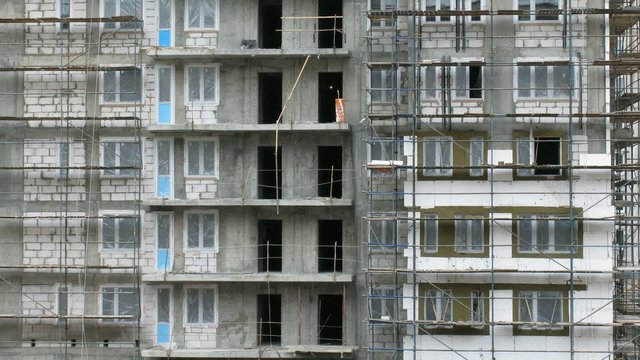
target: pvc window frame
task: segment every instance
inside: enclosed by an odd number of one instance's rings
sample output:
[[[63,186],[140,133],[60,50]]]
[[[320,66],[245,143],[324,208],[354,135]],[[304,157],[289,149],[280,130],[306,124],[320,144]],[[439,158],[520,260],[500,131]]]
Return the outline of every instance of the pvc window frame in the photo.
[[[125,23],[117,22],[102,23],[101,26],[102,32],[134,32],[143,30],[144,26],[142,21],[144,18],[145,9],[144,8],[144,0],[129,0],[135,2],[136,9],[139,9],[140,13],[139,21],[133,24],[133,26],[129,26]],[[122,16],[136,16],[136,14],[122,14],[121,3],[123,1],[128,1],[126,0],[112,0],[116,2],[116,9],[115,14],[111,15],[112,14],[106,15],[105,3],[109,0],[100,0],[100,13],[103,18]]]
[[[145,83],[144,79],[145,73],[143,68],[139,67],[136,67],[132,70],[104,70],[100,72],[100,89],[101,93],[99,97],[99,104],[103,106],[133,106],[142,104],[145,94]],[[129,101],[121,101],[121,81],[122,73],[126,71],[133,71],[139,73],[139,83],[135,85],[139,86],[139,97],[137,100]],[[114,99],[113,101],[109,100],[105,100],[105,95],[107,95],[105,88],[106,83],[105,76],[108,73],[115,73],[115,82],[114,89],[115,87]],[[124,67],[128,65],[120,65]]]
[[[540,20],[536,19],[537,15],[535,12],[537,9],[539,3],[546,2],[550,0],[528,0],[530,13],[528,15],[530,19],[520,19],[521,15],[514,15],[514,23],[531,24],[545,24],[543,23],[552,24],[558,24],[562,22],[562,17],[559,13],[557,19],[544,19]],[[515,10],[520,10],[520,0],[513,0],[513,5]],[[557,10],[563,10],[563,1],[557,0],[558,4]]]
[[[189,210],[184,212],[183,219],[183,228],[184,250],[186,252],[198,252],[219,253],[219,215],[218,210]],[[188,239],[189,221],[189,215],[213,215],[214,219],[214,243],[212,247],[203,247],[203,238],[202,238],[204,229],[202,224],[202,220],[199,220],[199,237],[198,241],[199,243],[198,247],[190,247]]]
[[[215,15],[215,23],[213,27],[208,27],[204,26],[203,16],[199,13],[199,23],[203,26],[195,27],[189,27],[189,2],[194,0],[184,0],[184,32],[214,32],[220,30],[220,9],[219,0],[195,0],[196,1],[200,1],[201,4],[205,1],[211,1],[214,3]],[[202,13],[202,5],[201,5],[198,11]]]
[[[155,289],[154,304],[154,328],[153,332],[154,340],[154,344],[167,345],[173,343],[173,338],[174,337],[170,336],[170,341],[165,343],[166,342],[159,343],[157,342],[158,336],[158,332],[159,316],[158,311],[159,307],[158,304],[159,290],[169,290],[169,318],[170,330],[175,321],[173,311],[174,306],[173,295],[174,292],[172,286],[159,286],[154,288]]]
[[[156,74],[155,78],[156,82],[156,92],[155,90],[156,102],[155,109],[156,123],[157,125],[164,126],[168,125],[175,124],[176,116],[176,97],[175,90],[176,86],[175,71],[175,65],[156,65]],[[171,99],[170,103],[171,109],[171,120],[169,124],[162,124],[158,121],[160,117],[160,111],[159,106],[161,102],[160,99],[160,68],[166,68],[170,69],[170,95]]]
[[[58,15],[58,17],[62,19],[67,18],[71,18],[73,13],[73,9],[72,0],[56,0],[56,8]],[[74,24],[70,22],[66,23],[62,22],[57,25],[57,32],[62,33],[71,32]],[[68,2],[68,8],[69,6],[68,14],[64,14],[63,9],[63,1]]]
[[[140,171],[144,173],[144,156],[143,152],[144,148],[144,142],[143,138],[138,141],[134,138],[117,137],[103,138],[100,141],[100,165],[102,168],[100,171],[100,177],[105,179],[132,178],[136,178],[137,174],[135,173],[137,169],[133,169],[134,173],[133,175],[126,174],[122,175],[122,171],[130,170],[132,169],[114,169],[115,173],[113,174],[104,174],[107,166],[105,162],[105,144],[110,143],[122,144],[123,143],[131,143],[138,144],[139,148],[140,162]],[[113,166],[115,167],[120,166],[121,151],[121,144],[117,148],[115,156],[115,164],[108,166]]]
[[[162,137],[160,138],[155,138],[154,141],[154,191],[154,196],[157,197],[158,193],[158,166],[159,162],[158,149],[158,142],[165,141],[169,142],[170,147],[169,172],[170,182],[171,180],[170,189],[170,193],[168,198],[174,198],[175,174],[175,145],[173,137]],[[166,174],[161,176],[167,176]]]
[[[521,101],[568,101],[576,98],[576,92],[572,90],[578,82],[578,75],[575,71],[571,72],[571,65],[567,59],[545,59],[545,61],[567,61],[567,65],[518,65],[517,61],[542,61],[543,59],[539,58],[537,59],[516,59],[513,69],[514,100]],[[568,87],[569,95],[565,96],[556,96],[556,92],[559,88],[555,83],[555,78],[554,74],[557,68],[566,66],[568,69],[569,82]],[[547,92],[547,96],[538,96],[535,94],[537,89],[536,84],[536,68],[546,66],[546,85],[542,87]],[[528,68],[529,83],[526,88],[520,88],[520,68]],[[529,96],[519,94],[521,89],[529,91]]]
[[[184,162],[184,177],[190,179],[205,179],[218,178],[219,174],[219,137],[195,137],[185,139]],[[190,174],[189,163],[190,155],[189,143],[198,142],[202,144],[206,142],[214,142],[214,174]],[[200,168],[204,168],[204,158],[206,155],[204,152],[204,147],[200,145],[198,155],[199,159],[198,163]]]
[[[442,16],[421,16],[421,21],[422,25],[431,25],[454,24],[456,15],[452,15],[447,19],[442,21]],[[465,15],[465,22],[472,24],[483,24],[485,20],[483,15]],[[464,11],[471,11],[474,0],[460,0],[464,2]],[[458,9],[457,7],[456,0],[450,0],[450,8],[446,10],[463,11],[463,9]],[[442,10],[442,0],[433,0],[435,3],[435,10],[437,11]],[[419,0],[419,5],[421,10],[426,10],[427,2],[429,0]],[[485,0],[479,0],[480,8],[475,10],[481,10],[485,9]],[[428,20],[428,18],[435,18],[432,20]],[[472,19],[476,17],[480,17],[477,19]]]
[[[116,211],[108,210],[108,211],[99,211],[98,237],[100,246],[99,247],[101,253],[119,253],[132,252],[136,249],[140,249],[142,244],[143,237],[141,224],[142,214],[136,215],[135,211],[131,210],[124,210]],[[103,246],[105,242],[104,235],[104,220],[107,218],[122,219],[134,219],[134,224],[135,228],[138,232],[138,238],[134,239],[134,243],[132,247],[121,247],[118,236],[119,222],[122,220],[115,221],[114,236],[113,242],[115,247],[111,248]]]
[[[119,310],[119,289],[134,289],[137,302],[133,304],[136,312],[141,311],[141,304],[143,304],[142,291],[133,284],[129,286],[122,286],[125,284],[105,284],[100,287],[100,291],[98,299],[99,303],[100,315],[121,315]],[[104,299],[105,289],[114,289],[114,314],[104,314]],[[101,318],[100,322],[104,324],[112,324],[114,325],[121,324],[129,326],[137,321],[135,318],[131,319],[109,319]],[[133,316],[141,317],[141,314],[134,314]]]
[[[215,106],[219,105],[220,95],[220,64],[190,64],[185,66],[184,77],[184,106]],[[215,82],[214,100],[204,100],[204,68],[214,68]],[[190,100],[189,75],[189,69],[196,68],[200,69],[199,80],[199,100]]]
[[[155,212],[154,231],[154,241],[155,249],[154,247],[155,258],[154,269],[157,269],[158,255],[159,244],[159,240],[158,236],[160,232],[159,226],[158,215],[165,215],[169,216],[170,231],[169,232],[169,247],[167,250],[171,260],[169,266],[167,267],[172,268],[174,261],[175,232],[175,228],[174,219],[175,219],[174,212],[170,211],[159,211]]]
[[[452,59],[453,62],[458,62],[462,65],[449,66],[451,79],[450,84],[452,85],[450,89],[452,101],[483,101],[485,94],[485,66],[480,64],[485,59],[481,58],[465,58],[463,59]],[[442,97],[442,86],[441,86],[443,74],[442,66],[437,65],[422,66],[421,71],[420,101],[428,102],[441,101]],[[479,89],[471,88],[470,79],[470,67],[476,67],[480,68],[480,73],[481,85]],[[461,67],[465,69],[466,78],[464,91],[466,95],[459,95],[457,86],[458,72]],[[427,88],[427,72],[432,72],[435,86]],[[472,89],[481,91],[481,97],[470,97]],[[433,96],[427,94],[433,92]]]
[[[217,328],[219,317],[218,305],[219,301],[219,295],[218,286],[214,285],[208,285],[206,286],[185,286],[184,291],[184,299],[183,297],[184,308],[183,312],[184,316],[184,327],[198,327]],[[203,297],[203,290],[213,290],[214,294],[213,298],[214,304],[213,314],[214,318],[214,322],[203,322],[203,305],[202,301]],[[188,311],[189,311],[188,296],[189,290],[198,290],[198,312],[199,322],[189,322]]]

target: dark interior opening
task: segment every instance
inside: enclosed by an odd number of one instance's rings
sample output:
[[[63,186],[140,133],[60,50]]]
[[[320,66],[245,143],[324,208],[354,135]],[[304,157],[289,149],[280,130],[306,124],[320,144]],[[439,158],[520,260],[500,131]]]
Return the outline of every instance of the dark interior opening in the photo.
[[[282,40],[281,34],[282,24],[282,0],[259,0],[259,48],[280,48]]]
[[[265,271],[276,272],[282,271],[282,220],[258,220],[258,271],[265,272]]]
[[[318,83],[319,87],[318,92],[318,123],[330,123],[336,121],[335,99],[343,95],[342,82],[342,72],[323,72],[318,74]]]
[[[469,96],[471,98],[482,98],[482,66],[469,66],[469,89],[470,87]]]
[[[258,310],[257,314],[258,318],[258,345],[280,344],[281,340],[281,295],[271,294],[258,294],[257,301]]]
[[[342,345],[342,295],[319,295],[318,302],[318,344],[335,345]]]
[[[342,147],[338,146],[318,146],[318,196],[323,197],[341,198],[342,194]]]
[[[338,31],[334,31],[334,29],[342,29],[342,18],[325,18],[327,19],[320,18],[318,21],[318,48],[342,48],[343,39],[342,38],[342,33]],[[342,0],[322,0],[318,2],[318,16],[342,16]]]
[[[535,165],[561,165],[560,150],[560,138],[554,137],[540,137],[535,139]],[[534,173],[537,175],[561,175],[561,169],[557,168],[536,168]]]
[[[342,220],[318,220],[318,272],[342,272]]]
[[[278,147],[277,160],[275,154],[276,148],[272,146],[262,146],[258,148],[258,195],[260,199],[282,199],[282,158],[281,147]]]
[[[282,72],[268,72],[266,73],[259,73],[258,77],[259,87],[259,92],[258,96],[259,107],[258,111],[260,124],[271,124],[276,123],[282,109]]]

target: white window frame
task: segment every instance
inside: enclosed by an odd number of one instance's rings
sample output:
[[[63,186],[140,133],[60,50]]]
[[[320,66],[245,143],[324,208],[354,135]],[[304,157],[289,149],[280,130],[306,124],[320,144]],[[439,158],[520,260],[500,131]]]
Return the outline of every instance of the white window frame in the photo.
[[[183,230],[184,246],[184,250],[190,252],[205,252],[218,253],[219,249],[219,229],[220,225],[219,220],[219,215],[217,210],[208,210],[204,211],[190,210],[184,212],[183,224],[184,232]],[[199,247],[189,247],[188,234],[189,227],[188,220],[188,215],[213,215],[215,227],[214,232],[214,243],[212,247],[204,247],[203,244],[203,237],[202,239],[204,229],[203,228],[202,221],[200,221],[199,228]]]
[[[524,254],[571,254],[576,253],[575,245],[571,246],[571,238],[568,245],[562,244],[557,246],[569,248],[566,250],[557,250],[556,231],[556,221],[570,221],[561,219],[553,219],[553,217],[557,217],[562,215],[543,215],[535,214],[533,215],[520,215],[517,219],[517,252]],[[522,238],[520,226],[522,220],[529,219],[531,222],[531,244],[521,244]],[[574,235],[577,239],[578,224],[574,220]],[[547,223],[547,233],[545,237],[543,224]],[[529,250],[521,249],[521,245],[532,248]],[[571,227],[569,222],[569,232],[568,236],[571,237]],[[547,243],[544,243],[545,238]]]
[[[518,59],[516,59],[516,64],[514,64],[513,76],[514,84],[514,99],[521,101],[532,100],[538,101],[542,100],[559,101],[567,101],[573,97],[575,97],[575,91],[572,93],[571,89],[575,86],[578,74],[574,71],[573,76],[572,77],[570,64],[564,65],[517,65]],[[555,69],[561,67],[566,67],[570,70],[568,75],[570,82],[568,86],[569,95],[556,95],[560,88],[555,84],[555,79],[554,75]],[[544,96],[540,96],[536,95],[536,67],[546,67],[546,84],[543,88],[548,94]],[[529,83],[526,88],[521,88],[524,90],[529,90],[529,96],[519,94],[521,89],[519,78],[520,69],[528,68],[529,78]],[[523,62],[535,62],[537,59],[519,59]],[[546,59],[550,61],[554,59]],[[557,60],[560,61],[567,61],[565,60]]]
[[[100,73],[100,85],[101,94],[99,97],[99,104],[105,106],[117,106],[141,104],[143,103],[145,82],[144,81],[144,69],[136,67],[130,70],[105,70]],[[139,92],[139,99],[131,101],[129,100],[121,101],[122,92],[120,86],[121,88],[121,78],[124,71],[134,71],[139,73],[139,84],[137,84]],[[107,93],[105,89],[105,75],[108,73],[115,73],[115,92],[113,95],[115,100],[106,100],[105,97]],[[126,67],[130,65],[122,65]]]
[[[456,253],[463,254],[480,254],[484,252],[485,248],[485,238],[484,234],[486,225],[481,216],[465,215],[455,215],[454,232],[454,248]],[[473,243],[475,239],[473,228],[474,222],[476,222],[480,220],[481,227],[480,231],[481,237],[481,243],[480,248],[475,248],[479,245]],[[464,239],[458,239],[458,231],[460,225],[464,230]]]
[[[56,7],[58,14],[59,18],[71,18],[72,16],[73,9],[72,0],[57,0],[56,3]],[[72,24],[71,22],[67,24],[66,23],[67,27],[65,27],[65,23],[59,23],[57,27],[59,33],[60,32],[68,32],[72,31]],[[69,5],[69,8],[68,15],[63,14],[63,1],[68,1]]]
[[[433,213],[428,213],[423,215],[420,222],[421,229],[422,247],[422,251],[425,253],[437,253],[439,250],[439,228],[438,230],[439,224],[438,215]],[[427,224],[426,226],[427,221],[434,221],[435,231],[435,241],[433,245],[430,245],[434,248],[429,248],[427,241]]]
[[[373,0],[369,0],[369,9],[373,11],[395,10],[396,0],[377,0],[380,4],[379,8],[373,8]],[[370,24],[372,28],[385,28],[394,26],[394,20],[371,20]]]
[[[423,166],[422,175],[426,177],[448,177],[453,176],[453,157],[454,141],[452,137],[448,136],[423,136],[422,151],[422,162],[421,166]],[[426,168],[427,150],[426,144],[427,140],[436,142],[436,150],[434,162],[437,165],[431,168]],[[442,143],[447,141],[449,142],[449,147],[448,164],[443,159],[441,142]]]
[[[176,24],[175,17],[176,13],[175,4],[175,0],[168,0],[171,6],[170,23],[171,24],[169,29],[171,33],[171,39],[170,43],[171,47],[175,46],[175,22]],[[158,14],[156,21],[156,34],[155,34],[157,38],[155,40],[157,45],[159,42],[159,36],[160,30],[165,29],[160,27],[160,18]],[[157,10],[159,14],[159,1],[157,2],[158,6]]]
[[[394,318],[395,314],[396,301],[395,300],[398,295],[395,294],[394,286],[389,286],[383,285],[371,289],[372,292],[370,302],[370,314],[372,319],[390,320]],[[373,314],[374,307],[379,307],[380,311],[379,316],[374,316],[379,314]],[[378,303],[378,306],[374,305]]]
[[[169,290],[169,318],[170,330],[173,323],[174,325],[173,306],[174,308],[173,294],[173,290],[171,286],[158,286],[160,287],[155,287],[156,291],[155,292],[154,301],[155,305],[154,310],[154,343],[156,343],[158,336],[158,322],[159,324],[158,311],[159,307],[158,300],[158,290]],[[161,344],[168,344],[173,343],[173,336],[170,336],[170,342],[166,343],[158,343]]]
[[[448,20],[442,20],[440,16],[435,16],[435,20],[427,20],[428,16],[422,16],[421,19],[423,25],[434,24],[451,24],[455,23],[455,16],[451,15]],[[479,15],[468,15],[465,20],[467,23],[474,24],[480,24],[484,22],[484,16],[480,15],[478,20],[473,18]],[[472,0],[464,0],[464,6],[466,11],[472,10]],[[426,6],[427,0],[420,0],[419,2],[420,10],[426,10]],[[450,10],[458,10],[456,6],[456,0],[450,0]],[[442,0],[435,0],[436,11],[441,10],[442,4],[441,5]],[[485,7],[485,0],[480,0],[480,9],[477,10],[483,10]]]
[[[389,103],[394,101],[393,94],[397,87],[397,80],[394,86],[394,78],[393,74],[394,70],[390,68],[376,68],[370,70],[369,77],[369,86],[370,90],[369,97],[371,103]],[[385,87],[379,88],[373,88],[373,81],[374,76],[380,76],[380,83]],[[386,80],[388,74],[392,74],[390,79],[388,84]],[[380,94],[380,99],[375,99],[374,93],[376,94]]]
[[[369,219],[369,246],[371,251],[384,251],[394,247],[393,237],[398,238],[397,223],[394,219]],[[387,235],[391,235],[390,239]]]
[[[135,31],[139,31],[139,28],[143,28],[142,20],[144,19],[144,0],[130,0],[139,3],[135,5],[140,6],[140,16],[138,20],[141,20],[137,24],[133,24],[130,26],[126,26],[126,23],[115,22],[105,23],[107,22],[101,24],[103,32],[109,32],[116,31],[120,32],[125,31],[133,32]],[[116,0],[116,13],[112,15],[107,15],[105,8],[105,0],[100,0],[100,9],[101,17],[131,16],[135,16],[135,14],[126,14],[122,15],[121,10],[121,0]]]
[[[159,241],[158,237],[159,231],[159,226],[158,215],[168,215],[170,223],[169,239],[169,243],[168,254],[170,263],[168,265],[169,269],[171,269],[173,265],[174,259],[174,243],[175,239],[174,214],[172,211],[160,211],[155,213],[155,222],[154,227],[155,235],[154,233],[155,247],[155,261],[153,268],[157,271],[157,265],[158,257],[157,251],[159,248]]]
[[[562,21],[562,17],[559,13],[557,19],[544,19],[540,20],[536,19],[537,14],[536,16],[535,12],[537,8],[538,2],[543,2],[549,0],[529,0],[529,5],[531,13],[527,14],[529,17],[529,19],[520,19],[520,15],[515,15],[514,19],[516,23],[559,23]],[[519,0],[514,0],[514,9],[520,10]],[[557,9],[561,10],[563,9],[562,5],[562,1],[558,0],[558,5]]]
[[[200,137],[198,138],[190,138],[186,139],[185,143],[184,160],[184,174],[185,178],[217,178],[219,169],[219,141],[218,137],[212,137],[204,138]],[[190,155],[189,145],[193,142],[198,142],[202,144],[205,142],[214,142],[214,167],[213,174],[189,174],[189,161],[191,154]],[[198,162],[201,169],[204,167],[204,148],[201,144],[199,147],[199,155],[198,153],[199,160]]]
[[[167,138],[163,137],[154,139],[154,197],[157,197],[158,191],[158,166],[159,162],[158,153],[158,142],[163,141],[168,141],[170,145],[170,157],[169,161],[170,169],[170,175],[169,173],[171,183],[170,190],[169,198],[173,198],[174,194],[175,178],[175,163],[174,165],[175,150],[174,137]]]
[[[536,152],[536,143],[541,142],[537,139],[544,138],[558,138],[559,146],[559,158],[560,160],[558,166],[563,165],[563,138],[559,136],[535,136],[531,137],[522,137],[516,138],[516,162],[521,165],[528,165],[535,166]],[[564,171],[562,168],[558,168],[558,174],[535,174],[535,168],[516,168],[516,175],[519,177],[559,177],[564,175]],[[521,162],[520,145],[523,142],[529,142],[529,158],[528,163]]]
[[[143,218],[143,214],[141,212],[137,217],[134,211],[130,210],[124,210],[120,211],[99,211],[99,224],[98,228],[99,234],[100,252],[130,252],[137,248],[140,249],[142,245],[143,234],[142,233],[142,226],[139,225]],[[137,230],[139,233],[137,247],[135,243],[132,247],[121,247],[118,231],[120,219],[126,219],[137,219]],[[105,242],[103,230],[105,218],[115,218],[114,238],[113,240],[114,248],[104,247]]]
[[[423,317],[425,321],[434,321],[451,322],[453,319],[453,307],[454,299],[451,290],[445,289],[429,289],[424,292],[424,310]],[[434,314],[436,318],[429,320],[427,310],[431,304],[435,304]],[[427,324],[426,327],[445,327],[452,326],[449,324],[439,325],[437,324]],[[435,298],[435,301],[430,300]]]
[[[483,137],[473,137],[469,138],[469,164],[472,166],[483,166],[486,164],[485,153],[486,140]],[[469,170],[469,177],[480,177],[484,176],[484,168],[473,168]],[[481,147],[481,152],[479,157],[474,152],[474,142],[479,142]]]
[[[144,157],[143,153],[144,145],[143,138],[139,142],[132,138],[102,138],[100,141],[100,166],[104,168],[100,172],[102,178],[136,178],[136,169],[113,169],[114,174],[105,174],[107,165],[105,163],[105,144],[110,143],[122,144],[123,143],[129,143],[138,144],[140,148],[139,150],[140,158],[140,171],[144,173],[144,163],[143,161]],[[120,156],[121,152],[121,145],[116,145],[115,164],[108,166],[112,166],[116,167],[121,166]],[[122,174],[123,171],[134,171],[133,175],[126,174]]]
[[[123,286],[123,284],[106,284],[101,286],[100,287],[100,293],[98,298],[99,302],[100,315],[120,315],[119,302],[119,298],[118,294],[120,289],[133,289],[136,293],[138,303],[133,305],[137,307],[136,311],[141,310],[141,304],[143,304],[142,291],[136,288],[134,284],[132,284],[129,286]],[[104,295],[106,289],[114,289],[114,314],[104,314]],[[102,318],[100,321],[103,323],[116,324],[120,323],[129,324],[135,322],[135,318],[131,319],[108,319]],[[140,316],[143,314],[137,314]],[[136,314],[133,314],[134,317]]]
[[[204,17],[199,14],[199,19],[200,27],[189,27],[189,2],[193,0],[185,0],[184,2],[185,6],[184,11],[184,28],[185,32],[196,32],[215,31],[219,30],[220,18],[219,14],[220,12],[219,0],[210,0],[214,2],[215,19],[215,23],[213,27],[208,27],[204,26]],[[202,6],[201,4],[199,11],[202,12]]]
[[[185,106],[198,105],[210,105],[215,106],[219,104],[220,94],[220,64],[190,64],[185,67],[184,76],[184,96]],[[204,68],[213,68],[215,76],[215,83],[214,100],[204,100]],[[189,87],[189,70],[193,68],[197,68],[201,69],[199,79],[199,100],[190,100]]]
[[[485,83],[484,79],[485,73],[485,66],[481,64],[485,58],[459,58],[457,59],[452,59],[452,62],[457,62],[461,64],[460,66],[449,66],[450,70],[450,82],[451,86],[450,91],[452,100],[458,100],[483,101],[485,94]],[[442,97],[442,78],[443,74],[442,67],[434,63],[436,65],[422,66],[421,70],[420,101],[440,101]],[[472,98],[470,96],[471,88],[469,82],[470,67],[480,67],[481,86],[479,90],[481,91],[481,96]],[[459,95],[457,83],[458,77],[458,68],[463,68],[465,72],[465,85],[463,89],[465,95]],[[427,72],[431,72],[434,78],[435,86],[431,88],[427,88]],[[428,91],[434,91],[433,97],[427,94]]]
[[[171,100],[171,111],[172,111],[170,124],[175,124],[175,108],[176,100],[175,89],[176,85],[175,76],[175,67],[172,65],[160,65],[156,67],[156,104],[155,108],[156,120],[156,125],[170,125],[168,124],[160,124],[158,120],[160,116],[159,106],[161,102],[160,99],[160,75],[159,68],[170,68],[171,86],[170,92]]]
[[[555,299],[555,301],[560,303],[560,312],[559,316],[560,322],[563,322],[564,316],[564,295],[562,291],[553,291],[543,290],[539,291],[533,290],[524,290],[518,292],[518,321],[525,322],[522,318],[523,304],[526,304],[526,299],[529,295],[531,299],[532,309],[530,311],[531,322],[536,323],[542,323],[538,309],[539,306],[538,301],[544,299]],[[524,324],[519,326],[520,329],[527,330],[562,330],[563,326],[561,325],[553,325],[557,322],[549,322],[548,325],[544,324]],[[556,297],[552,298],[548,296],[542,297],[543,293],[555,293]]]
[[[451,67],[451,81],[452,87],[451,92],[453,100],[465,100],[480,101],[484,99],[485,92],[484,73],[484,66],[477,64],[466,64],[458,66]],[[470,67],[480,67],[480,72],[481,88],[480,86],[481,96],[479,97],[470,97],[471,88],[470,87]],[[460,89],[457,84],[459,76],[458,71],[464,71],[465,83],[464,88]],[[464,92],[463,95],[458,94],[458,92]]]
[[[184,296],[183,300],[184,306],[184,327],[191,327],[195,326],[200,327],[217,327],[218,323],[219,315],[218,308],[219,296],[218,287],[214,285],[215,286],[186,286],[184,289]],[[203,318],[203,305],[202,301],[203,297],[203,290],[213,290],[214,294],[213,300],[214,302],[214,310],[213,308],[214,322],[204,322],[202,318]],[[198,290],[198,312],[199,322],[189,322],[188,311],[188,293],[190,289],[193,290]]]
[[[474,327],[476,328],[480,328],[484,327],[485,317],[485,304],[486,298],[485,291],[481,290],[472,290],[470,293],[470,321],[475,324]],[[474,311],[474,304],[475,300],[478,300],[478,304],[477,308],[479,311]]]

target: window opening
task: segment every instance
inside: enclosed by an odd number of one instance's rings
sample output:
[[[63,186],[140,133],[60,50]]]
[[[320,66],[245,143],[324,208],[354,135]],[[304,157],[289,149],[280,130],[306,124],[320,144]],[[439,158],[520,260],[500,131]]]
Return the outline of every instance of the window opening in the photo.
[[[343,305],[343,299],[342,295],[318,295],[318,343],[322,345],[342,345]]]
[[[318,146],[318,196],[323,197],[342,198],[342,147],[338,146]]]
[[[258,21],[259,31],[259,48],[272,48],[277,49],[281,47],[282,39],[282,0],[259,0],[259,17]]]
[[[320,18],[318,20],[318,48],[342,48],[342,32],[340,31],[342,28],[342,0],[323,0],[318,2],[318,14]],[[321,18],[327,16],[335,16],[338,18]]]
[[[258,92],[259,102],[259,117],[258,122],[261,124],[275,124],[282,110],[282,72],[266,72],[258,74],[259,88]]]
[[[335,99],[341,97],[343,93],[342,89],[343,85],[342,72],[322,72],[318,74],[318,123],[327,123],[336,122]]]
[[[318,272],[342,272],[342,220],[318,220]]]
[[[277,162],[275,156],[276,148],[272,146],[262,146],[258,148],[258,195],[260,199],[282,199],[282,151],[281,147],[278,147],[277,156]]]
[[[258,220],[258,270],[263,272],[267,271],[272,272],[282,272],[282,220]]]
[[[258,320],[258,341],[259,345],[266,345],[281,344],[281,295],[277,294],[260,294],[257,296],[258,314],[257,312]]]

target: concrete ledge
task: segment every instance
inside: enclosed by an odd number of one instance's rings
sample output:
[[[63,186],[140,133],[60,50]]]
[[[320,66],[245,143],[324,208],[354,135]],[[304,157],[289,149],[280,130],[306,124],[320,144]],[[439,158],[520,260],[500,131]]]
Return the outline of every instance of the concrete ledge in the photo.
[[[315,358],[319,355],[323,358],[351,359],[353,354],[358,348],[354,346],[331,346],[310,345],[306,346],[265,347],[260,349],[150,349],[142,351],[142,357],[147,358],[237,358],[283,358],[306,359]]]
[[[183,124],[161,125],[151,125],[147,127],[147,131],[152,132],[167,132],[180,133],[209,132],[276,132],[276,124],[244,124],[222,123],[216,124],[199,125]],[[278,131],[285,132],[309,132],[314,131],[349,132],[351,127],[347,124],[334,122],[332,123],[283,123],[278,126]]]
[[[160,283],[183,282],[267,282],[296,283],[349,283],[353,281],[353,275],[342,273],[298,273],[294,274],[272,273],[154,273],[152,274],[144,274],[141,280],[145,283]]]
[[[191,47],[183,46],[170,48],[164,47],[143,47],[142,53],[150,57],[167,58],[186,58],[191,59],[204,58],[208,59],[215,58],[227,58],[231,59],[238,58],[279,58],[283,57],[298,58],[304,57],[308,55],[319,57],[350,57],[350,50],[345,48],[331,49],[305,48],[287,49],[226,49],[207,47]]]
[[[250,206],[273,207],[279,206],[284,207],[348,207],[353,205],[353,201],[349,199],[310,198],[304,199],[282,199],[278,201],[269,199],[251,199],[229,198],[221,199],[194,200],[182,199],[149,199],[143,201],[143,205],[148,206],[158,206],[156,207],[171,206],[178,207],[182,206],[187,207],[237,207]]]

